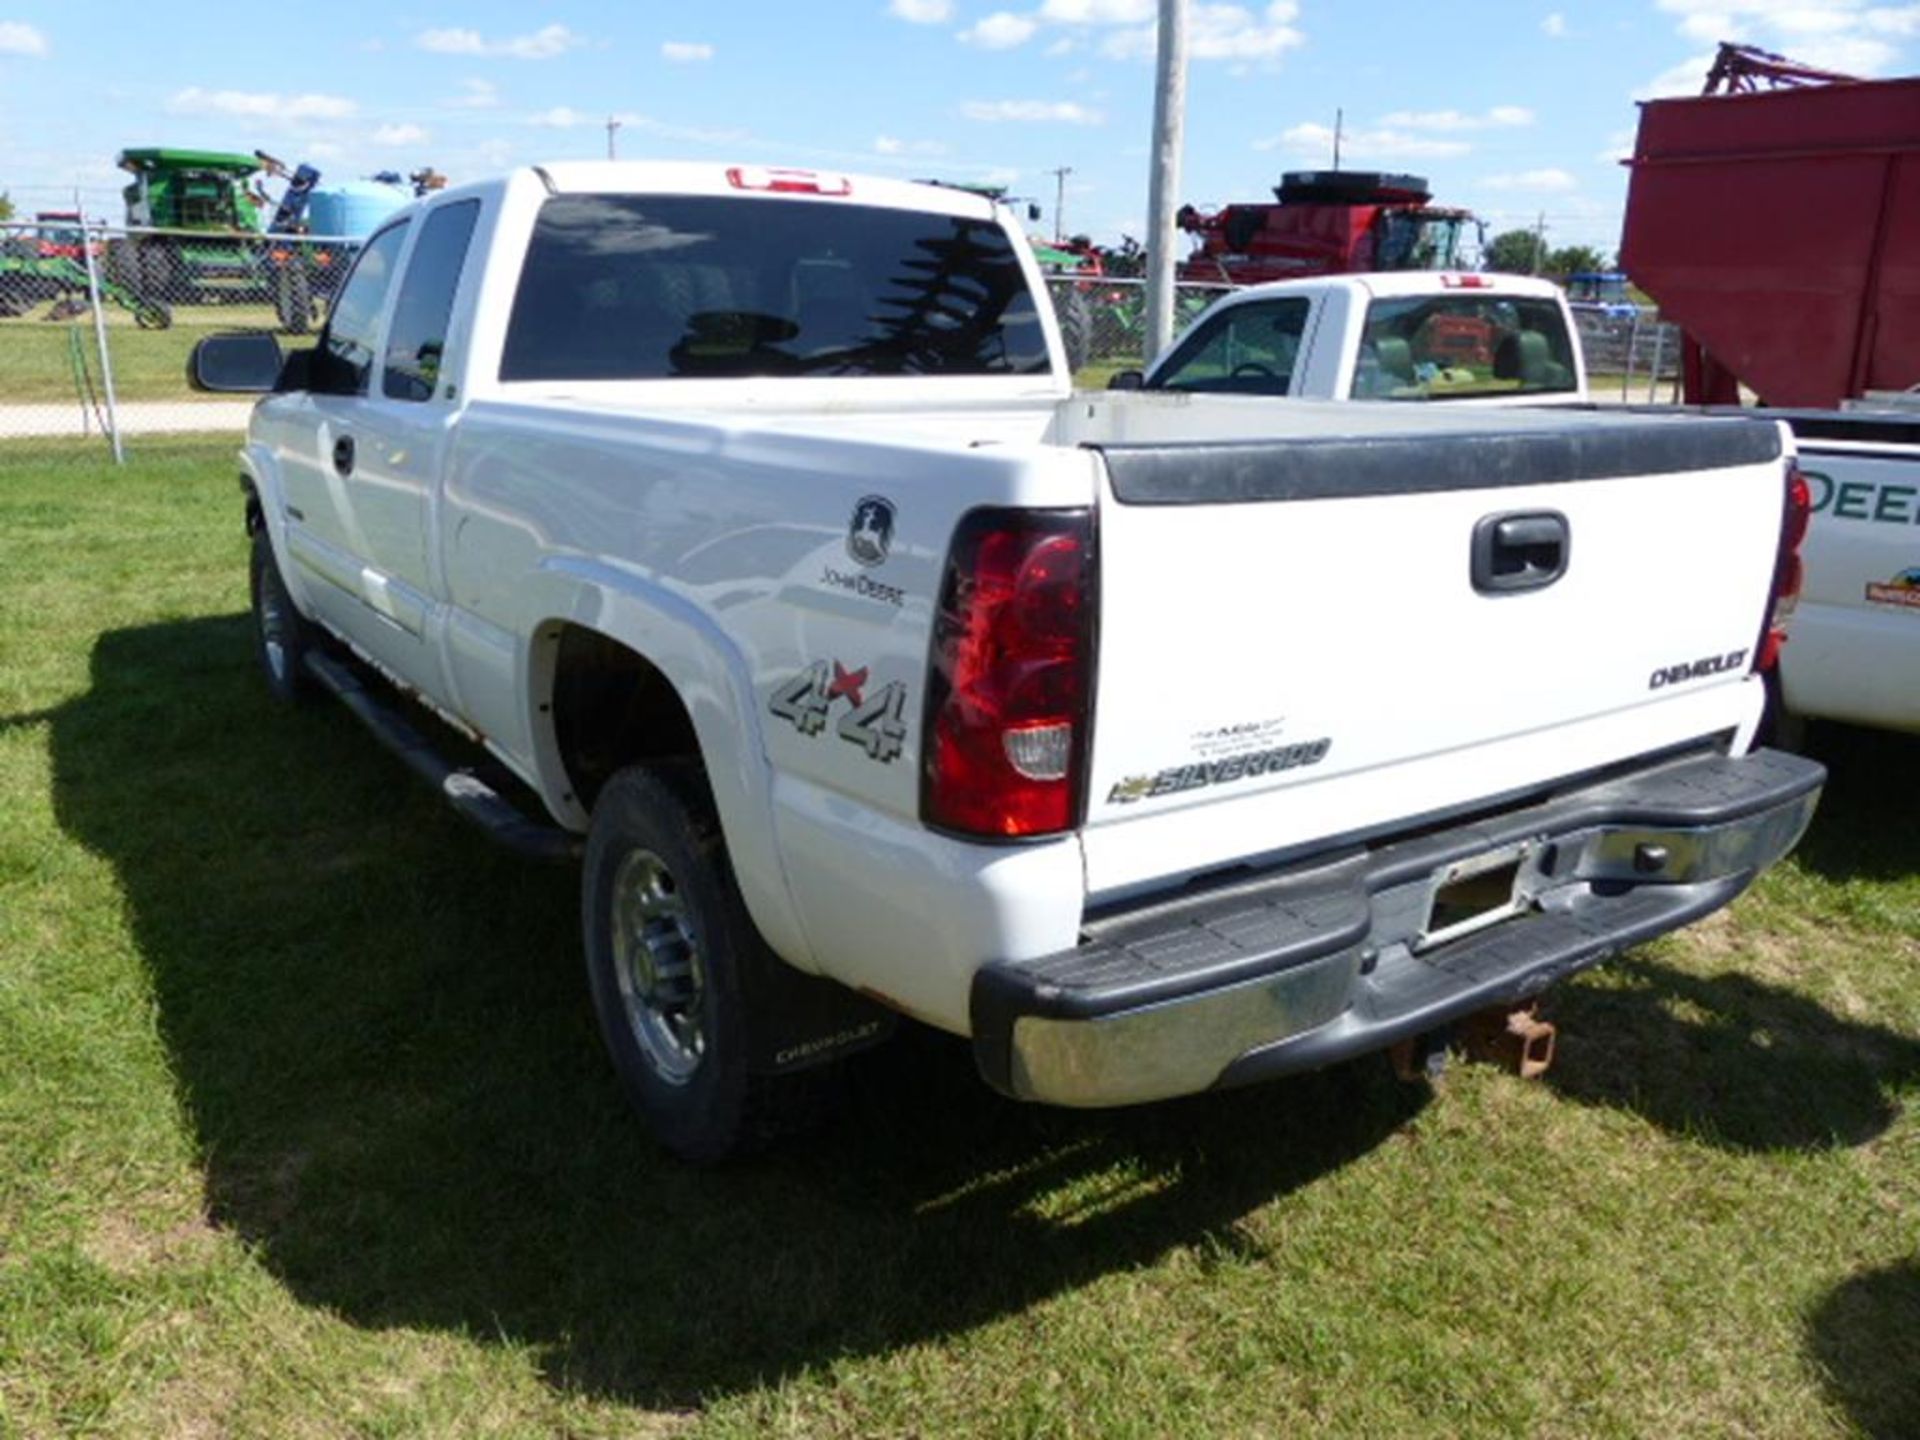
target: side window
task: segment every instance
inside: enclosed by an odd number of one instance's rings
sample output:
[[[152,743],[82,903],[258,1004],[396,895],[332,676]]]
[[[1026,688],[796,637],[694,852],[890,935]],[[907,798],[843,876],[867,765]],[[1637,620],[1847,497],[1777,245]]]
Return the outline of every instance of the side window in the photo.
[[[431,399],[437,386],[448,324],[471,236],[479,213],[480,201],[471,200],[438,207],[426,219],[401,284],[388,334],[382,392],[388,398],[419,402]]]
[[[1187,342],[1158,380],[1155,388],[1277,395],[1287,394],[1311,304],[1305,297],[1288,298],[1237,305],[1217,316]]]
[[[322,341],[314,359],[314,390],[337,395],[366,395],[375,352],[374,347],[378,324],[408,223],[402,222],[376,234],[363,250],[332,307]]]

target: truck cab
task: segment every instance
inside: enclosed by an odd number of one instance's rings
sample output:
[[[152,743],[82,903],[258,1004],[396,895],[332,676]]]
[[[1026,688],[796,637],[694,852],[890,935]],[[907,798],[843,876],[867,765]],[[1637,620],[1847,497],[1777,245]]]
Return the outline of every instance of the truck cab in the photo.
[[[1586,370],[1563,293],[1548,280],[1498,274],[1397,272],[1283,281],[1233,292],[1206,310],[1144,376],[1142,389],[1302,398],[1441,401],[1482,405],[1577,403],[1587,400]]]

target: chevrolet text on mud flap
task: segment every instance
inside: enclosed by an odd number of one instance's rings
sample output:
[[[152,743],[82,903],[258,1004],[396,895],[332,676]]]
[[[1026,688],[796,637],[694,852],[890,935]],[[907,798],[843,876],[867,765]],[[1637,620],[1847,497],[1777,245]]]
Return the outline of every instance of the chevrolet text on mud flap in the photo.
[[[195,354],[201,382],[262,391],[241,460],[259,666],[283,701],[332,691],[470,819],[526,853],[578,865],[587,982],[617,1082],[673,1152],[711,1161],[764,1134],[808,1069],[885,1038],[902,1015],[967,1037],[986,1082],[1024,1100],[1100,1106],[1173,1096],[1329,1063],[1439,1030],[1723,906],[1794,843],[1816,802],[1818,766],[1751,746],[1781,610],[1797,581],[1783,430],[1772,423],[1070,391],[1056,320],[1019,226],[978,195],[893,181],[705,165],[564,163],[433,194],[370,236],[315,348],[286,357],[263,335],[210,338]],[[441,757],[433,715],[467,738],[462,760]],[[1761,618],[1766,642],[1729,650]]]

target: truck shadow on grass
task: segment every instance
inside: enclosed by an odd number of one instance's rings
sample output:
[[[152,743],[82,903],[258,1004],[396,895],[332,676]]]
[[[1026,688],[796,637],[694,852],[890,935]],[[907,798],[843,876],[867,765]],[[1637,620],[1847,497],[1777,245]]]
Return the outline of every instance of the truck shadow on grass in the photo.
[[[1843,1409],[1860,1433],[1875,1440],[1909,1440],[1920,1433],[1920,1258],[1858,1273],[1834,1289],[1814,1309],[1807,1320],[1808,1346],[1831,1398]]]
[[[1550,1010],[1562,1029],[1561,1053],[1548,1081],[1571,1099],[1632,1110],[1670,1131],[1739,1151],[1807,1150],[1860,1144],[1882,1133],[1899,1114],[1898,1089],[1920,1082],[1920,1042],[1879,1025],[1839,1017],[1806,996],[1732,969],[1710,976],[1665,963],[1656,947],[1634,953],[1551,998]],[[1819,811],[1790,864],[1823,882],[1860,889],[1861,905],[1883,909],[1903,903],[1889,887],[1904,882],[1920,900],[1920,832],[1910,823],[1911,798],[1920,782],[1920,739],[1825,725],[1816,729],[1811,752],[1830,767]],[[1863,919],[1862,931],[1900,935],[1900,920],[1876,913]],[[1844,964],[1846,949],[1821,952]]]
[[[1229,1254],[1257,1244],[1237,1223],[1261,1206],[1365,1154],[1414,1116],[1426,1098],[1375,1067],[1133,1112],[1078,1114],[1019,1107],[984,1090],[963,1045],[921,1032],[848,1068],[843,1106],[817,1137],[734,1169],[699,1174],[663,1160],[624,1107],[600,1050],[578,960],[575,875],[503,856],[446,812],[336,708],[276,713],[251,670],[248,621],[224,616],[108,633],[93,650],[91,689],[52,716],[55,805],[63,829],[114,865],[203,1162],[212,1220],[242,1237],[299,1298],[364,1326],[434,1327],[526,1345],[558,1387],[654,1406],[686,1406],[853,1353],[876,1353],[967,1329],[1183,1246]]]

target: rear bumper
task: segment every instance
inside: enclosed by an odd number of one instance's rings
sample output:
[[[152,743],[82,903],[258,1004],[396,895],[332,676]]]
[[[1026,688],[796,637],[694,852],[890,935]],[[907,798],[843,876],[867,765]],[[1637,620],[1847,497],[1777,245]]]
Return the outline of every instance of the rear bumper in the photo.
[[[1143,905],[1090,923],[1076,949],[1033,961],[985,966],[972,982],[971,1019],[977,1062],[990,1085],[1018,1098],[1072,1106],[1105,1106],[1153,1100],[1315,1068],[1394,1044],[1489,1006],[1520,1001],[1620,950],[1685,925],[1726,904],[1796,843],[1811,818],[1826,772],[1817,762],[1761,750],[1744,758],[1697,754],[1561,793],[1538,803],[1368,848],[1354,848],[1220,888]],[[1429,937],[1436,888],[1488,860],[1512,880],[1512,913]]]

